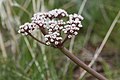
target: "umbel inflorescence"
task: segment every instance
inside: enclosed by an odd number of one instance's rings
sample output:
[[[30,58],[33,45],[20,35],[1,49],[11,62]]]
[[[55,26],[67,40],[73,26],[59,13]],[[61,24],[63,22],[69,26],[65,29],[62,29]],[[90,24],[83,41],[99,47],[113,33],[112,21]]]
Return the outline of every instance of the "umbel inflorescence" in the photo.
[[[66,49],[63,45],[66,40],[72,38],[73,36],[78,34],[78,32],[82,26],[81,22],[83,19],[84,18],[80,15],[76,14],[68,14],[65,10],[61,9],[56,9],[52,10],[48,12],[40,13],[42,12],[34,14],[34,16],[30,19],[33,20],[29,23],[25,23],[25,24],[20,26],[19,28],[20,28],[18,32],[23,34],[24,35],[28,35],[30,36],[39,42],[46,45],[52,45],[50,46],[58,48],[61,52],[62,52],[74,62],[80,67],[81,67],[94,76],[98,79],[101,80],[107,80],[106,78],[98,73],[92,69],[90,68],[75,56]],[[37,31],[35,30],[40,30],[43,34],[44,35],[44,39],[45,41],[43,42],[34,37],[32,34],[33,31]],[[66,37],[63,36],[63,33],[66,34]]]
[[[32,18],[30,19],[32,20],[31,23],[25,23],[25,24],[20,26],[19,28],[20,28],[18,32],[23,34],[24,35],[32,35],[32,32],[39,29],[43,33],[45,42],[43,42],[47,45],[51,45],[50,44],[54,45],[58,46],[56,45],[60,45],[65,41],[65,37],[64,40],[61,34],[65,33],[66,34],[66,38],[72,38],[73,35],[77,35],[78,33],[78,32],[82,26],[81,21],[82,19],[83,21],[83,17],[81,15],[75,14],[68,14],[65,10],[61,9],[55,9],[53,10],[52,10],[48,12],[43,12],[43,13],[41,12],[34,14]]]

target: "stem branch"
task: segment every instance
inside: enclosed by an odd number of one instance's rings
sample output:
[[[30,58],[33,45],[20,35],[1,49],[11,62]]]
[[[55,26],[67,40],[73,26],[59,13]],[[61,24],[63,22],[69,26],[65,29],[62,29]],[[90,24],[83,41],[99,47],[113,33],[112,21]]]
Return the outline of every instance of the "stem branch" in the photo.
[[[79,66],[91,74],[95,77],[100,80],[107,80],[105,77],[98,73],[94,70],[91,68],[90,68],[84,63],[74,55],[68,51],[65,47],[61,46],[60,48],[59,46],[60,51],[62,52],[74,62]]]
[[[68,33],[65,38],[62,42],[61,45],[63,45],[68,39]]]
[[[31,37],[40,43],[45,45],[47,44],[43,42],[34,37],[32,34],[28,33]]]

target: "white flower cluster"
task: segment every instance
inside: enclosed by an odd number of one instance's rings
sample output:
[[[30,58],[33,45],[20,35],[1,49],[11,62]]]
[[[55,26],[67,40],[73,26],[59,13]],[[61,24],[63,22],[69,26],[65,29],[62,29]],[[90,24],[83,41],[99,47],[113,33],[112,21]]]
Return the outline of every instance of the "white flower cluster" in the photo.
[[[25,24],[20,26],[19,28],[20,28],[18,31],[18,33],[22,33],[24,35],[28,35],[28,33],[31,33],[35,30],[39,28],[40,27],[33,23],[25,23]]]
[[[60,19],[69,15],[67,13],[65,10],[61,9],[55,9],[48,12],[44,13],[38,13],[34,14],[34,15],[31,19],[33,23],[39,24],[40,27],[46,28],[48,25],[47,25],[49,21],[54,20],[52,19],[59,18]],[[63,22],[63,20],[60,20],[57,22],[62,24]]]
[[[48,22],[48,25],[50,26],[46,27],[48,31],[48,34],[45,35],[45,41],[48,46],[50,43],[54,43],[56,45],[60,44],[62,40],[62,38],[60,34],[60,32],[63,28],[63,25],[66,23],[62,20],[57,20],[59,21],[52,20]]]
[[[47,45],[48,45],[52,43],[54,43],[56,45],[60,44],[61,40],[62,42],[62,37],[61,37],[59,32],[50,32],[46,35],[45,36],[45,40]]]
[[[39,25],[39,27],[44,27],[44,29],[47,21],[46,14],[47,13],[38,13],[34,14],[35,15],[31,18],[32,22],[33,23],[37,23],[35,24]]]
[[[48,12],[48,16],[50,19],[57,18],[62,18],[66,16],[68,16],[68,15],[66,11],[62,9],[56,9],[52,10]]]
[[[64,32],[64,33],[68,34],[68,38],[71,38],[73,35],[77,35],[80,28],[81,26],[82,28],[81,20],[83,20],[83,17],[80,15],[76,14],[72,15],[73,14],[69,15],[69,20],[67,21],[67,25],[65,25],[63,30]]]
[[[44,29],[44,32],[45,30],[47,34],[43,35],[45,36],[45,41],[47,45],[52,44],[58,45],[62,43],[62,39],[61,32],[62,31],[69,36],[67,37],[70,38],[74,35],[77,35],[80,28],[81,26],[82,28],[81,20],[83,20],[83,17],[81,15],[75,14],[71,15],[73,14],[68,15],[68,14],[65,10],[61,9],[55,9],[53,10],[52,10],[48,12],[43,13],[39,13],[33,14],[35,15],[31,18],[32,22],[30,23],[25,23],[24,25],[20,26],[20,30],[17,32],[27,35],[27,34],[32,32],[36,29],[42,29],[40,28]],[[63,19],[61,18],[63,18],[66,17],[66,19],[67,19],[68,16],[68,20],[61,20]]]

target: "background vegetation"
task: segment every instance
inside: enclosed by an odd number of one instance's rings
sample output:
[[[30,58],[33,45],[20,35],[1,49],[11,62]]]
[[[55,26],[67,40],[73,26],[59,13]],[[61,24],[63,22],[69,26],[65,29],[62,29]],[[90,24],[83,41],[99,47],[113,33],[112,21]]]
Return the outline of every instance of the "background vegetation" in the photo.
[[[75,55],[79,57],[81,59],[87,64],[91,61],[94,54],[97,48],[99,47],[112,23],[115,18],[120,10],[120,0],[112,1],[114,0],[0,0],[0,80],[81,80],[79,79],[81,72],[82,74],[82,69],[78,67],[63,55],[59,50],[49,47],[47,47],[38,43],[28,36],[22,36],[19,34],[17,32],[20,25],[26,23],[24,22],[29,22],[32,15],[37,12],[42,12],[51,10],[56,8],[60,8],[64,9],[69,13],[77,13],[81,14],[84,18],[84,20],[82,23],[84,27],[79,31],[79,35],[73,41],[69,41],[66,43],[66,47],[70,49],[70,51],[75,53]],[[120,19],[118,19],[115,26],[100,55],[95,63],[94,62],[93,68],[99,72],[100,73],[104,75],[110,80],[120,80],[120,62],[119,64],[120,58]],[[84,78],[83,80],[94,80],[94,79],[91,75],[87,74]],[[34,35],[40,39],[42,39],[42,36],[39,32]],[[74,45],[71,44],[74,42]]]

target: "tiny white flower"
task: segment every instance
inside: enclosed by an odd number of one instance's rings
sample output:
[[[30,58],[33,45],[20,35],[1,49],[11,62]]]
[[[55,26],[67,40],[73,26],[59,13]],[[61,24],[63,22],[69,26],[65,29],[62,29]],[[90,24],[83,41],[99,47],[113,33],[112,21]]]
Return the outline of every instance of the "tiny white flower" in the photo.
[[[79,30],[81,29],[77,27],[74,29]]]
[[[72,26],[77,26],[74,24],[72,24]]]
[[[27,30],[28,28],[28,26],[25,26],[24,29]]]
[[[62,37],[57,37],[56,39],[58,40],[62,40]]]
[[[67,21],[67,23],[70,23],[70,21]]]
[[[72,33],[75,31],[71,30],[69,31]]]
[[[49,40],[52,42],[54,42],[54,40],[52,39]]]
[[[44,24],[41,23],[38,25],[42,26]]]
[[[75,35],[79,34],[77,33],[79,32],[74,32]]]
[[[53,29],[49,29],[50,33],[52,30]]]
[[[57,13],[54,14],[56,18],[58,15]]]
[[[49,30],[48,34],[52,34],[54,32],[50,32]]]
[[[65,30],[64,33],[67,33],[67,30]]]
[[[68,35],[68,38],[71,38],[72,36],[73,35]]]
[[[56,27],[53,29],[58,30],[58,26],[54,26]]]
[[[79,21],[79,18],[76,18],[75,21]]]
[[[27,27],[30,29],[32,29],[32,27],[30,26]]]
[[[82,20],[85,19],[80,15],[77,16]]]
[[[55,45],[58,45],[59,42],[57,41],[55,41]]]
[[[47,41],[48,41],[48,38],[45,37],[44,40]]]
[[[20,29],[19,31],[18,29],[18,33],[21,33]]]
[[[25,26],[22,25],[18,28],[23,28]]]
[[[23,34],[28,35],[28,33],[26,32]]]
[[[24,32],[24,29],[21,29],[21,32]]]
[[[61,33],[56,33],[57,36],[61,35],[59,34]]]
[[[82,27],[81,23],[80,25],[79,23],[78,27]]]
[[[65,14],[63,13],[60,15],[65,16]]]
[[[58,28],[61,29],[59,30],[63,29],[63,26],[62,26]]]
[[[45,37],[50,37],[50,35],[45,35]]]
[[[46,45],[50,45],[50,42],[46,42]]]
[[[72,15],[75,17],[78,17],[78,15],[76,14]]]
[[[31,31],[33,30],[28,30],[29,33],[33,32]]]
[[[57,38],[56,37],[56,35],[52,36],[53,39]]]
[[[74,15],[70,14],[69,17],[72,17]]]

